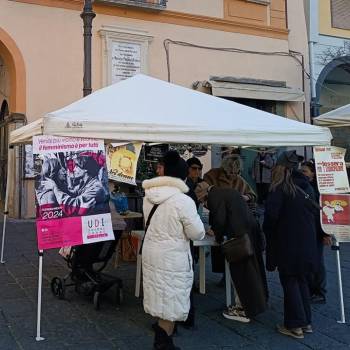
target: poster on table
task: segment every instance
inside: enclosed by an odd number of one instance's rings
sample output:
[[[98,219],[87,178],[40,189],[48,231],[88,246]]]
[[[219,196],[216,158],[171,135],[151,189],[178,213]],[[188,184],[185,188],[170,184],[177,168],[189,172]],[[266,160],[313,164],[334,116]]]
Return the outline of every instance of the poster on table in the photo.
[[[320,198],[321,212],[321,224],[322,228],[327,234],[334,235],[338,242],[350,242],[350,194],[321,194]]]
[[[331,146],[319,146],[314,148],[314,154],[317,178],[318,185],[320,193],[329,194],[343,193],[350,192],[349,183],[344,159],[346,150],[343,148]]]
[[[39,250],[93,243],[108,240],[114,240],[109,203],[108,181],[103,140],[46,136],[35,136],[33,140],[33,149],[35,184],[36,214],[36,221]]]
[[[136,185],[136,177],[137,165],[142,146],[142,143],[129,143],[124,145],[112,144],[107,145],[107,160],[108,178],[115,181],[125,183],[132,185]]]

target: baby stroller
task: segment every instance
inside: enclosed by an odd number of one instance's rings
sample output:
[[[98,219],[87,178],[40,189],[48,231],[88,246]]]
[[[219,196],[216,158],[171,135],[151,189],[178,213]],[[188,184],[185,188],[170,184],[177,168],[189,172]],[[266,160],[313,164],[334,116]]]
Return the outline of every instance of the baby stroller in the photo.
[[[51,288],[52,292],[58,299],[65,299],[65,292],[67,287],[74,286],[77,293],[86,296],[92,296],[95,309],[98,310],[100,307],[100,295],[109,290],[112,286],[116,285],[115,296],[115,301],[117,305],[121,304],[123,297],[123,285],[122,280],[116,277],[105,274],[101,272],[106,266],[115,251],[117,245],[122,231],[114,231],[115,241],[106,241],[72,247],[71,251],[65,259],[69,268],[71,269],[70,273],[62,279],[58,277],[54,277],[51,282]]]

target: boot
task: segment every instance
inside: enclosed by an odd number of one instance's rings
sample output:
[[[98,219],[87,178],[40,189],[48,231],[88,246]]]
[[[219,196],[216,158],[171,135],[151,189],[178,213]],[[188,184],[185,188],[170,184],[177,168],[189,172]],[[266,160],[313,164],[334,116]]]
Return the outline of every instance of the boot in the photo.
[[[188,330],[196,328],[195,327],[195,311],[194,307],[191,306],[188,316],[186,320],[186,321],[175,322],[177,323],[174,325],[179,325],[183,327]]]
[[[153,349],[156,350],[180,350],[180,348],[179,347],[175,347],[173,343],[172,337],[168,335],[164,329],[162,329],[158,324],[153,327],[155,331],[154,345]]]

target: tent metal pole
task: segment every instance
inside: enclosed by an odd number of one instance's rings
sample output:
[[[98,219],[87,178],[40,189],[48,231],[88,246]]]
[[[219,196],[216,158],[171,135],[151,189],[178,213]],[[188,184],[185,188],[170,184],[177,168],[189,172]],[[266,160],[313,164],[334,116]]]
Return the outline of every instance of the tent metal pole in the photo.
[[[337,264],[338,285],[339,289],[339,300],[340,304],[341,320],[337,321],[338,323],[342,323],[342,324],[346,323],[345,317],[344,300],[343,294],[342,277],[341,269],[340,256],[340,246],[338,241],[336,239],[333,249],[336,250]]]
[[[8,202],[10,183],[12,177],[11,174],[13,167],[12,169],[13,155],[13,146],[10,146],[8,152],[7,176],[6,185],[5,203],[4,208],[4,219],[3,224],[2,235],[1,252],[0,263],[3,264],[5,263],[4,258],[4,248],[5,244],[6,228],[8,212]]]
[[[42,293],[42,280],[43,260],[43,250],[39,250],[39,264],[38,283],[38,292],[37,311],[37,326],[36,341],[41,341],[45,339],[46,338],[41,337],[41,313]]]

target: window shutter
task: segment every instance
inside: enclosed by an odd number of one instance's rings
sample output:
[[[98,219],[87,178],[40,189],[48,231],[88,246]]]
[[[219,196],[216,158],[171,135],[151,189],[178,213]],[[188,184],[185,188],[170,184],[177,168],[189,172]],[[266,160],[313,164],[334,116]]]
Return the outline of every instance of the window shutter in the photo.
[[[350,0],[331,0],[331,9],[332,27],[341,29],[350,30]]]

